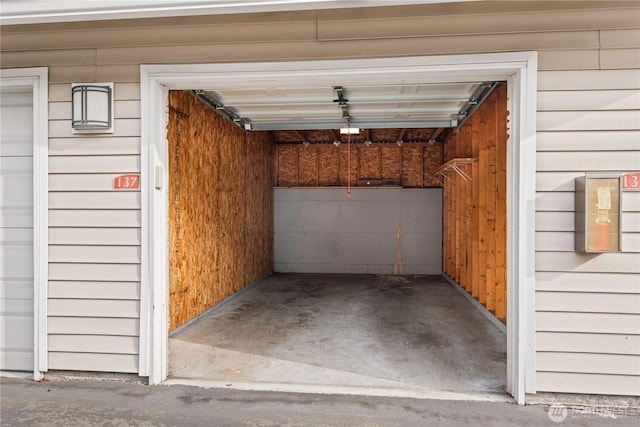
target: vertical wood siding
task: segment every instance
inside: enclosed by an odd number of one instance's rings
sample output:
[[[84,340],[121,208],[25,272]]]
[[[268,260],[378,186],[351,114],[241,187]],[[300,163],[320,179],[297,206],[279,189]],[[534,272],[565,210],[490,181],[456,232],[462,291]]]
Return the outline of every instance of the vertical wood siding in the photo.
[[[144,63],[189,63],[336,59],[536,50],[539,54],[539,73],[536,198],[537,386],[538,391],[639,395],[640,371],[639,347],[629,346],[639,338],[640,307],[627,302],[640,300],[640,202],[638,193],[623,193],[623,254],[583,255],[573,251],[574,210],[573,205],[574,178],[590,171],[629,172],[640,168],[640,78],[640,10],[635,2],[477,2],[403,7],[184,18],[151,20],[1,27],[1,67],[49,66],[50,90],[51,220],[51,245],[56,261],[50,263],[50,335],[137,336],[136,298],[130,291],[108,294],[109,283],[123,283],[139,292],[139,253],[127,252],[127,262],[112,258],[114,250],[101,248],[139,246],[140,212],[129,194],[111,195],[110,180],[122,171],[138,173],[139,137],[139,64]],[[69,113],[70,85],[74,81],[116,81],[116,134],[105,137],[73,136],[70,132]],[[104,342],[115,343],[110,351],[92,353],[70,338],[49,355],[50,368],[136,371],[136,347],[107,337]],[[114,301],[108,318],[77,311],[74,301]],[[66,253],[57,246],[95,246],[95,252],[80,256],[78,249]],[[90,172],[81,165],[95,157],[104,158],[104,166]],[[330,182],[338,171],[317,178],[321,183]],[[100,283],[100,292],[83,292],[81,286],[95,287]],[[605,300],[607,311],[593,312]],[[319,162],[337,162],[320,156]]]
[[[443,271],[457,282],[501,321],[506,324],[507,291],[506,282],[506,197],[507,89],[506,84],[501,84],[488,96],[486,100],[463,126],[446,141],[444,157],[447,162],[443,167],[441,179],[444,185],[443,226]],[[454,169],[447,169],[447,165],[456,165],[465,175],[457,173]]]

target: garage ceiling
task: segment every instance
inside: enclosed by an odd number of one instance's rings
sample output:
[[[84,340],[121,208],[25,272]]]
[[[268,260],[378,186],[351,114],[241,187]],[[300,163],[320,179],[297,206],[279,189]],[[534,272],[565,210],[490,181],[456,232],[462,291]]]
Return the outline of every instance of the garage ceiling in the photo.
[[[477,82],[430,84],[402,84],[367,86],[323,86],[298,88],[232,88],[220,90],[199,90],[194,92],[200,99],[244,129],[254,131],[273,131],[277,142],[332,142],[338,138],[337,130],[348,125],[369,131],[365,138],[370,139],[373,134],[384,135],[384,140],[372,142],[400,142],[408,133],[413,135],[409,142],[432,142],[444,129],[457,127],[472,113],[493,88],[494,82],[475,81]],[[396,129],[395,136],[375,130]]]

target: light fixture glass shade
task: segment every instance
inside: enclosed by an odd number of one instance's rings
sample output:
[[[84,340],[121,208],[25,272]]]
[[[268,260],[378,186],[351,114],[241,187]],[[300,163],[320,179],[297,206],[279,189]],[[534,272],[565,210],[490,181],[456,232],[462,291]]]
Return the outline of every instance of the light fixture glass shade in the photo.
[[[351,134],[352,135],[359,134],[360,130],[359,128],[355,127],[347,127],[343,128],[340,128],[340,134],[347,135]]]
[[[113,130],[113,84],[109,83],[101,84],[96,83],[92,84],[72,84],[72,126],[74,130],[81,131],[104,131],[109,132]]]

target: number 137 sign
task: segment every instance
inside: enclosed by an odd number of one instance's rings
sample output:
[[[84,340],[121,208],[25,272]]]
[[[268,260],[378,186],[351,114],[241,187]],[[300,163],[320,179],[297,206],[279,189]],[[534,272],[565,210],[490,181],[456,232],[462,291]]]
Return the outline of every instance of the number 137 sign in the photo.
[[[632,173],[628,173],[621,176],[622,184],[622,190],[640,191],[640,172],[634,172]]]
[[[140,188],[140,174],[129,174],[127,175],[123,175],[115,177],[113,181],[113,189],[119,190],[136,189]]]

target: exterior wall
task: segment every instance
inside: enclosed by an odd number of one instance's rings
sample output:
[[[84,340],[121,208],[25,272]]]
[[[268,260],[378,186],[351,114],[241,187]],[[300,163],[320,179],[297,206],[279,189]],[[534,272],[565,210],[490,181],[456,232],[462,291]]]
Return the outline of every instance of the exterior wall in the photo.
[[[630,171],[639,169],[640,11],[634,2],[495,2],[491,1],[389,8],[84,23],[2,27],[2,67],[48,66],[50,83],[50,218],[49,369],[92,369],[137,372],[140,260],[140,201],[137,193],[111,193],[110,180],[115,174],[140,172],[139,63],[190,63],[335,59],[535,50],[539,52],[539,98],[536,221],[536,257],[537,391],[638,395],[640,375],[640,262],[640,193],[623,194],[623,253],[595,255],[576,254],[573,245],[573,178],[588,171]],[[70,134],[70,83],[77,81],[116,81],[116,134],[105,137],[75,137]]]
[[[285,189],[276,187],[274,195],[274,208],[275,272],[328,273],[419,274],[441,274],[442,202],[442,193],[441,189],[354,188],[348,197],[346,188]]]
[[[115,134],[106,136],[72,135],[70,122],[71,110],[70,88],[68,84],[50,85],[49,98],[50,115],[49,128],[49,259],[48,320],[48,369],[95,371],[138,372],[141,260],[140,245],[141,240],[140,191],[116,192],[112,190],[112,181],[115,176],[125,173],[140,173],[140,92],[138,83],[118,82],[115,86]]]
[[[598,54],[599,69],[541,71],[539,75],[536,228],[536,307],[537,389],[545,391],[640,395],[640,198],[640,193],[627,191],[622,193],[622,253],[587,254],[574,252],[574,179],[588,171],[607,172],[628,172],[640,169],[640,81],[638,70],[626,67],[639,65],[628,63],[640,55],[624,49],[625,38],[620,38],[625,32],[603,32],[601,36],[602,48]],[[560,63],[555,68],[567,65]]]

